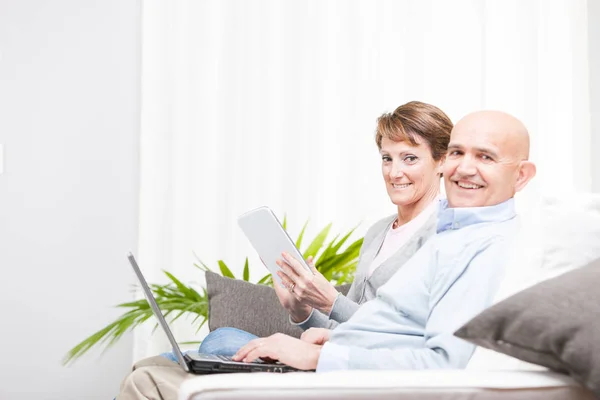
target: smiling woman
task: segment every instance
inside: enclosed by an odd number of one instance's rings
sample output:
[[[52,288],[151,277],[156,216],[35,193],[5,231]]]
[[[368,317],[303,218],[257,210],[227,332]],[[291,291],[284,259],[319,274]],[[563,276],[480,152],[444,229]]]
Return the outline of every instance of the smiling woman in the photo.
[[[413,101],[399,107],[392,113],[383,114],[378,120],[376,139],[382,158],[382,173],[385,181],[388,194],[392,202],[398,206],[398,216],[394,224],[394,229],[412,220],[428,206],[439,195],[441,168],[447,149],[452,123],[448,117],[437,107],[421,102]]]

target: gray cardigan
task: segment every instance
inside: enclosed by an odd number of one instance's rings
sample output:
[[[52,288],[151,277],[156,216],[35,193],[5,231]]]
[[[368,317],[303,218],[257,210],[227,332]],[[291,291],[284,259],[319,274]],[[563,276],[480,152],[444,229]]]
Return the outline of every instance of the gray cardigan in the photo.
[[[354,280],[347,295],[338,294],[329,316],[314,309],[308,319],[297,325],[305,330],[312,327],[319,327],[332,329],[341,323],[347,321],[358,309],[360,305],[375,298],[377,289],[388,281],[405,262],[412,257],[427,240],[436,233],[437,217],[437,211],[428,220],[400,249],[378,267],[369,278],[368,274],[370,265],[378,253],[391,226],[396,218],[397,214],[384,218],[373,225],[365,234],[360,253]]]

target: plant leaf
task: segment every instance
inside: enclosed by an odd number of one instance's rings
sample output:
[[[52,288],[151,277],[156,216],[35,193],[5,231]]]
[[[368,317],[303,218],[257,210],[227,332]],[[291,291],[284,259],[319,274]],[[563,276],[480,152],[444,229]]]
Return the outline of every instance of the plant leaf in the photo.
[[[218,260],[218,264],[220,268],[220,270],[223,276],[235,279],[235,277],[228,267],[227,266],[222,260]]]
[[[355,231],[357,227],[355,227],[352,229],[336,243],[335,242],[335,241],[339,235],[333,240],[324,252],[323,251],[322,257],[327,257],[331,255],[332,254],[336,254],[341,247],[354,232]]]
[[[212,272],[211,268],[207,265],[197,256],[195,252],[193,252],[194,257],[197,259],[200,264],[201,265],[199,265],[195,263],[193,265],[198,268],[204,271],[210,271]]]
[[[200,324],[197,329],[195,333],[198,333],[200,330],[208,320],[208,318],[205,318]]]
[[[245,262],[243,273],[243,280],[245,281],[249,281],[249,266],[248,257],[246,257]]]
[[[359,252],[362,245],[363,238],[356,241],[346,248],[342,253],[332,256],[325,260],[321,262],[319,270],[323,275],[327,276],[327,273],[335,267],[340,265],[344,265],[358,258]]]
[[[307,220],[304,225],[297,239],[295,244],[298,249],[301,247],[302,240],[307,226],[309,221],[310,220]]]
[[[193,298],[195,298],[194,293],[187,286],[180,282],[177,278],[167,271],[163,270],[164,273],[174,282],[177,287],[185,296],[189,296]]]
[[[307,249],[302,256],[306,259],[310,256],[314,256],[318,253],[322,246],[327,236],[332,225],[330,222],[325,228],[324,227],[310,244]]]
[[[323,260],[328,258],[335,254],[335,250],[333,250],[335,243],[339,236],[339,234],[338,234],[329,242],[325,248],[325,250],[320,254],[318,258],[314,260],[315,266],[318,270],[319,263]]]
[[[272,286],[272,278],[271,274],[267,274],[257,282],[257,284],[261,284],[269,286]]]

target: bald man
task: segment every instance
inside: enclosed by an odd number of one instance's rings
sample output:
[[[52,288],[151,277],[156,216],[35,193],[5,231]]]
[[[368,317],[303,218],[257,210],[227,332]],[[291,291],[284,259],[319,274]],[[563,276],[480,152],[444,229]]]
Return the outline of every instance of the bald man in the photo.
[[[526,128],[519,120],[508,114],[495,111],[482,111],[467,115],[456,124],[452,132],[444,167],[445,185],[448,199],[452,207],[475,207],[496,205],[513,197],[516,192],[520,191],[535,174],[535,165],[529,161],[529,136]]]
[[[300,369],[322,371],[350,369],[397,369],[464,368],[474,351],[474,346],[452,335],[462,325],[491,304],[503,275],[506,257],[518,228],[513,197],[535,174],[535,165],[528,160],[529,136],[523,124],[511,115],[495,111],[482,111],[467,115],[454,126],[443,170],[447,199],[441,201],[439,207],[437,233],[378,290],[376,298],[364,304],[349,320],[330,331],[322,328],[307,329],[300,340],[281,334],[253,340],[239,350],[233,358],[239,361],[251,361],[257,358],[270,358]],[[178,365],[162,357],[156,357],[137,367],[124,381],[118,399],[176,399],[179,384],[188,377]]]

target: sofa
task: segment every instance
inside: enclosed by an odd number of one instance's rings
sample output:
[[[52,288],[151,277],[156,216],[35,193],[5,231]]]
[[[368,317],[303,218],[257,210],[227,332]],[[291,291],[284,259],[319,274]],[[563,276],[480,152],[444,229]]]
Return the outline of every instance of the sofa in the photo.
[[[600,315],[600,283],[600,195],[586,194],[574,194],[560,197],[540,197],[517,204],[522,226],[513,254],[507,255],[507,270],[493,305],[459,329],[455,334],[478,345],[466,370],[374,371],[339,371],[324,373],[305,373],[271,374],[259,373],[201,376],[192,377],[183,383],[180,392],[180,400],[233,399],[450,399],[456,400],[469,399],[592,399],[600,397],[600,325],[595,316]],[[234,326],[264,336],[279,331],[298,337],[299,331],[289,325],[271,289],[252,285],[215,276],[206,276],[209,295],[209,326],[211,330],[223,326]],[[255,325],[256,318],[240,319],[236,309],[248,315],[249,307],[265,316],[276,314],[277,323]],[[248,303],[244,290],[253,293],[253,301]]]

